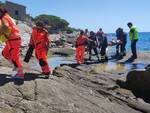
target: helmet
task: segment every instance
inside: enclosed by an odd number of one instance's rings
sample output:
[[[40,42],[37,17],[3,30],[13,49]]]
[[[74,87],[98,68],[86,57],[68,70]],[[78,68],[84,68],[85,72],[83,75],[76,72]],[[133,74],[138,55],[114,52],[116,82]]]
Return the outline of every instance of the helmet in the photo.
[[[90,33],[91,36],[95,35],[95,34],[92,30]]]
[[[48,25],[48,21],[44,20],[42,21],[37,21],[36,24],[37,27],[42,27],[42,28]]]
[[[37,27],[44,27],[44,23],[41,21],[37,21],[36,24]]]
[[[84,31],[82,30],[80,30],[80,35],[83,35],[84,33]]]

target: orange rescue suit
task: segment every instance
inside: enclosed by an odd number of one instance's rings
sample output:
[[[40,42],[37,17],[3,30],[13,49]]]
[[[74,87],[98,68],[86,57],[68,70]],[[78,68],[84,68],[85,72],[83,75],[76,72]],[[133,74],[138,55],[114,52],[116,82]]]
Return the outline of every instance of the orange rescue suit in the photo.
[[[36,56],[39,61],[39,63],[43,72],[43,74],[49,75],[51,72],[51,70],[48,63],[47,58],[47,54],[49,46],[49,42],[50,43],[48,36],[49,37],[48,31],[46,29],[38,27],[34,27],[32,31],[32,33],[30,41],[30,45],[34,47],[35,48],[35,52]]]
[[[84,63],[84,55],[86,42],[88,38],[84,35],[81,35],[77,38],[76,43],[76,57],[77,63],[82,64]]]
[[[20,52],[21,40],[21,36],[18,28],[16,24],[14,19],[10,17],[10,15],[6,12],[5,11],[1,19],[5,25],[5,26],[9,27],[7,28],[12,30],[11,31],[9,35],[8,37],[7,35],[7,41],[5,42],[6,44],[5,48],[3,49],[2,54],[7,60],[14,64],[15,68],[17,68],[18,72],[22,74],[19,74],[19,76],[24,76],[23,73],[22,68],[23,66],[20,60]]]

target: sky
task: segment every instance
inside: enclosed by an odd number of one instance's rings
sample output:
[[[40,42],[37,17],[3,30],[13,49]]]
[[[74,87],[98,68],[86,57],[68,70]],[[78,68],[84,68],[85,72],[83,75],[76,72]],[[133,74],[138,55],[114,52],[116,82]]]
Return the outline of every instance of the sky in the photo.
[[[131,21],[134,25],[136,25],[140,32],[149,32],[150,30],[150,4],[150,0],[8,0],[26,6],[27,10],[27,13],[34,17],[39,15],[42,14],[46,14],[58,16],[66,20],[70,23],[69,27],[79,28],[83,29],[87,28],[90,30],[97,31],[100,27],[103,28],[103,31],[109,33],[115,32],[115,31],[118,27],[122,27],[127,33],[129,30],[126,24]],[[6,0],[0,0],[4,2]]]

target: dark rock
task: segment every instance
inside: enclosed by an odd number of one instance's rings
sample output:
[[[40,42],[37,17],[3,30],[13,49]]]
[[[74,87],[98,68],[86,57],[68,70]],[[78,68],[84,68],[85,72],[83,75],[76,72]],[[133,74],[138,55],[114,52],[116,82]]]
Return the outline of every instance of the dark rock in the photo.
[[[150,68],[148,68],[148,69],[144,71],[136,70],[132,71],[128,73],[126,83],[129,89],[131,89],[136,96],[139,97],[143,98],[144,100],[150,102],[150,87],[148,87],[150,83]]]

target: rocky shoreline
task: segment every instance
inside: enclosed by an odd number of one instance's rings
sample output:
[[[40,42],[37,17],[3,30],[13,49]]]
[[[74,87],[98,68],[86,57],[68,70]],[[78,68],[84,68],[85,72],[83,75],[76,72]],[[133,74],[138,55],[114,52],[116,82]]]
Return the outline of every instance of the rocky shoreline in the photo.
[[[109,57],[109,63],[98,63],[94,57],[92,61],[88,61],[82,65],[78,65],[75,63],[68,64],[64,63],[54,69],[53,74],[49,79],[44,79],[42,73],[41,75],[40,70],[34,69],[31,67],[38,62],[32,58],[29,64],[24,63],[25,79],[24,84],[17,84],[10,76],[12,72],[12,66],[4,58],[0,56],[0,113],[150,113],[150,89],[149,87],[150,79],[149,75],[150,71],[149,66],[147,69],[143,69],[150,63],[150,59],[149,52],[138,52],[138,59],[133,62],[128,62],[128,58],[132,55],[129,52],[124,59],[116,59],[113,57]],[[69,44],[74,42],[74,38],[68,38],[72,36],[67,36],[69,41],[67,44],[54,47],[49,49],[49,57],[62,56],[67,60],[74,61],[75,48],[74,48]],[[23,24],[20,24],[20,29],[22,29],[23,44],[21,50],[22,60],[27,50],[27,47],[30,36],[30,32],[25,32],[32,30],[27,26]],[[61,37],[57,35],[52,35],[53,41],[60,45],[60,41],[56,40],[53,39],[60,39]],[[88,57],[86,55],[86,60]]]
[[[128,73],[128,70],[115,71],[111,72],[106,70],[97,71],[97,66],[101,65],[103,64],[85,64],[81,65],[73,64],[63,64],[55,69],[53,75],[48,80],[44,79],[40,73],[36,70],[26,70],[25,76],[25,80],[24,84],[20,85],[16,85],[14,81],[9,77],[12,71],[12,67],[2,58],[0,61],[0,113],[150,113],[149,95],[150,89],[148,86],[149,84],[150,77],[148,76],[150,72],[148,67],[147,72],[139,71],[132,71]],[[132,63],[139,63],[144,62],[148,63],[150,60],[149,53],[139,53],[139,58]],[[117,61],[120,62],[126,61],[126,60],[130,56],[130,52],[123,60]],[[31,61],[31,64],[35,62]],[[142,93],[145,92],[145,95]]]

